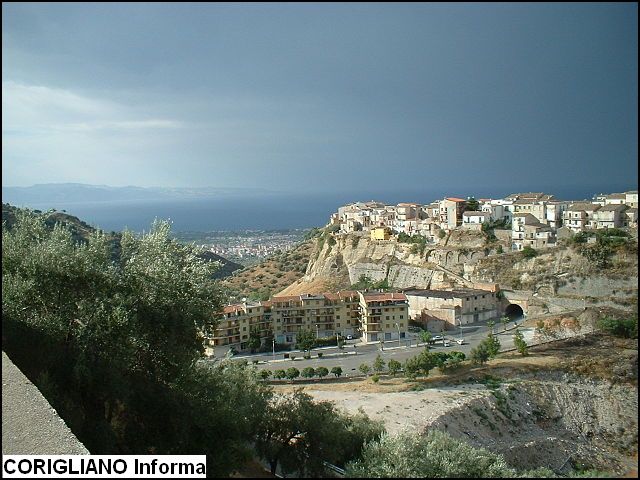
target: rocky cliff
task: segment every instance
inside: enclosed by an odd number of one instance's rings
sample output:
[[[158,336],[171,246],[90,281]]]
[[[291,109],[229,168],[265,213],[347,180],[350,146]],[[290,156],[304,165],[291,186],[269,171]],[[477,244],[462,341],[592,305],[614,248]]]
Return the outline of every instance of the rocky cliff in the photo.
[[[563,246],[540,250],[535,258],[525,258],[521,252],[510,252],[509,231],[495,231],[497,239],[490,241],[482,232],[454,231],[436,244],[419,245],[399,242],[394,238],[387,240],[372,240],[364,233],[336,234],[331,241],[318,241],[312,251],[304,277],[295,284],[296,289],[301,291],[308,287],[310,292],[316,285],[324,285],[323,280],[343,288],[357,282],[362,274],[374,281],[386,280],[391,288],[441,288],[465,286],[469,287],[482,283],[498,283],[502,289],[524,293],[539,313],[559,311],[583,307],[588,304],[606,305],[619,308],[632,307],[637,303],[638,264],[637,257],[637,242],[633,239],[625,248],[616,250],[607,269],[600,268],[571,247]]]

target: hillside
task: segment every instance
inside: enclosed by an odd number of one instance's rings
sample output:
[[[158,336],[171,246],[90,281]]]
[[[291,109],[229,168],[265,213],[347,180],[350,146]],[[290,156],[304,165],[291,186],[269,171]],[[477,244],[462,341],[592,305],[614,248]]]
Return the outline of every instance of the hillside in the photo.
[[[79,242],[86,242],[90,236],[96,229],[78,218],[65,212],[55,211],[42,212],[38,210],[31,211],[45,217],[45,222],[51,229],[57,222],[67,227],[71,231],[74,241]],[[214,261],[219,262],[221,266],[215,273],[214,278],[219,279],[229,276],[235,271],[243,268],[243,266],[212,253],[204,250],[199,256],[207,261]],[[22,209],[3,202],[2,207],[2,221],[6,222],[7,228],[11,229],[15,222],[16,213]],[[118,232],[111,232],[107,234],[113,245],[114,258],[116,258],[120,249],[120,240],[121,234]]]
[[[288,294],[313,293],[329,290],[331,286],[343,289],[358,281],[363,274],[375,282],[386,281],[391,288],[446,288],[458,286],[472,286],[478,283],[498,283],[503,290],[511,291],[528,299],[532,312],[542,313],[582,307],[586,303],[603,306],[630,308],[637,303],[638,253],[637,240],[633,234],[612,248],[604,266],[599,265],[600,259],[580,252],[599,253],[596,244],[572,245],[567,244],[538,251],[535,257],[527,258],[520,252],[509,252],[509,231],[495,231],[496,238],[491,240],[480,232],[454,231],[436,244],[403,243],[394,238],[390,240],[372,240],[364,233],[338,234],[334,235],[324,234],[315,238],[309,254],[309,263],[303,277],[297,280],[283,291]]]
[[[237,272],[223,281],[222,286],[227,289],[230,301],[236,301],[242,298],[261,299],[265,300],[274,295],[298,280],[305,273],[314,244],[313,240],[307,240],[299,244],[291,250],[269,257],[258,264]]]

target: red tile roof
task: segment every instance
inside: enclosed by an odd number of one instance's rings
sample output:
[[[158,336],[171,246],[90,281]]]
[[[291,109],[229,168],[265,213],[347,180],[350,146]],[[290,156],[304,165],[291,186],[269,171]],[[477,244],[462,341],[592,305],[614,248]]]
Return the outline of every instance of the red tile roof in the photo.
[[[459,198],[455,197],[446,197],[446,200],[457,202],[466,202],[466,200],[464,199]]]
[[[393,300],[402,301],[406,301],[407,297],[402,293],[363,293],[366,302],[377,301],[388,301]]]

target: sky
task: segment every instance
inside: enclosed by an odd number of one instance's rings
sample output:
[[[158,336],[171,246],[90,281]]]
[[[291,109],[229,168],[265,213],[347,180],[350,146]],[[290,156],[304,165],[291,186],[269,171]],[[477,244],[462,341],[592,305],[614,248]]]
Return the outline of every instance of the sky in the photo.
[[[296,4],[2,3],[2,186],[65,182],[168,187],[259,187],[288,192],[415,191],[437,184],[461,192],[479,187],[504,189],[504,185],[585,188],[601,191],[638,188],[638,4]]]

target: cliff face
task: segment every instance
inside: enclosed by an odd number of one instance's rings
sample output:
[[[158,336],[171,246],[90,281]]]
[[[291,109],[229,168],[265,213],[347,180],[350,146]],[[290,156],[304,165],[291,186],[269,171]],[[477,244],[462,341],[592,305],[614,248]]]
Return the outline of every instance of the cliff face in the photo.
[[[488,255],[495,255],[499,245],[504,245],[500,242],[486,243],[483,234],[476,232],[456,232],[450,237],[442,238],[439,244],[428,244],[421,250],[418,245],[398,242],[394,239],[386,241],[372,240],[365,234],[358,233],[335,236],[335,245],[325,241],[320,248],[313,252],[302,282],[311,282],[319,278],[327,278],[340,279],[343,283],[350,284],[356,283],[361,275],[366,275],[374,281],[387,280],[390,286],[397,288],[417,287],[422,288],[446,288],[463,282],[464,265],[472,265]]]
[[[616,252],[608,269],[600,269],[571,247],[556,247],[539,251],[537,257],[528,259],[519,252],[510,252],[508,231],[499,231],[498,240],[488,244],[483,233],[461,231],[441,239],[439,244],[428,244],[421,253],[415,244],[399,243],[394,239],[386,241],[372,240],[362,232],[335,236],[335,242],[319,242],[313,250],[304,277],[296,286],[301,292],[306,286],[323,285],[321,279],[343,288],[357,282],[361,275],[366,275],[374,281],[387,280],[391,288],[441,288],[471,286],[475,283],[498,283],[502,289],[521,291],[531,298],[532,303],[537,305],[536,311],[543,313],[583,307],[587,304],[597,304],[620,308],[631,308],[637,301],[638,262],[637,257],[637,246]],[[500,246],[506,253],[498,254]]]

